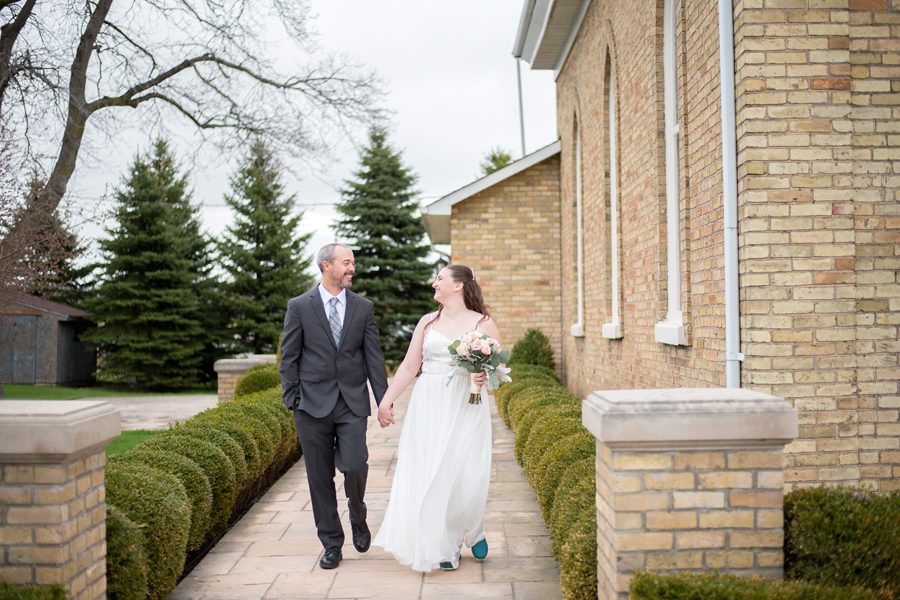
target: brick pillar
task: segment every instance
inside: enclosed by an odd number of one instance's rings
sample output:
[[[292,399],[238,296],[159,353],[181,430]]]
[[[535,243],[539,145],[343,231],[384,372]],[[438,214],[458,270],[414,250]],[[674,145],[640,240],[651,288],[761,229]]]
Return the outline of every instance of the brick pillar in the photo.
[[[94,401],[0,401],[0,580],[17,583],[41,585],[59,583],[66,589],[67,597],[73,600],[104,599],[106,590],[106,545],[105,522],[106,510],[104,481],[106,444],[120,434],[120,415],[109,403]]]
[[[214,369],[217,374],[217,394],[219,403],[233,400],[235,387],[239,379],[251,368],[259,365],[276,363],[276,354],[252,354],[229,359],[222,359],[215,362]]]
[[[583,403],[583,423],[597,438],[598,591],[600,599],[626,598],[632,573],[640,569],[658,572],[700,571],[714,569],[733,574],[759,575],[781,578],[783,569],[783,446],[797,436],[797,413],[782,399],[742,389],[653,389],[593,392]]]

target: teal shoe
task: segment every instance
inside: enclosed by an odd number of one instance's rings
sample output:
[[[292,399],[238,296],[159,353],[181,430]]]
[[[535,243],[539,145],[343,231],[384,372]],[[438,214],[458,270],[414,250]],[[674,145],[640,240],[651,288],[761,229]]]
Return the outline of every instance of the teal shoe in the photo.
[[[478,560],[484,560],[488,554],[488,544],[486,539],[482,539],[474,545],[471,549],[474,557]]]
[[[456,554],[456,565],[452,562],[445,561],[439,563],[439,567],[443,570],[448,571],[456,570],[458,567],[461,559],[461,555],[459,551]]]

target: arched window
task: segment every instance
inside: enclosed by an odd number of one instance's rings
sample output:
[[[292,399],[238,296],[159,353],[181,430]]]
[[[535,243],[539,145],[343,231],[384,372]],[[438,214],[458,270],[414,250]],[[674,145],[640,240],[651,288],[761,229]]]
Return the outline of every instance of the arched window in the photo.
[[[576,116],[576,121],[574,134],[575,148],[574,155],[575,205],[576,255],[576,321],[571,327],[571,335],[577,337],[584,337],[584,250],[583,212],[582,157],[581,128]]]
[[[685,329],[682,312],[681,293],[681,239],[679,156],[679,137],[680,133],[679,114],[678,65],[679,61],[678,26],[681,17],[680,0],[665,0],[663,18],[663,38],[665,157],[667,251],[666,255],[667,273],[667,310],[665,319],[655,325],[655,338],[657,342],[674,345],[685,345]]]
[[[609,279],[608,285],[609,293],[608,309],[609,320],[602,325],[602,336],[611,339],[622,338],[622,331],[620,313],[620,247],[619,224],[617,137],[616,73],[610,55],[607,54],[604,85],[606,112],[605,141],[606,207],[609,225],[607,255]]]

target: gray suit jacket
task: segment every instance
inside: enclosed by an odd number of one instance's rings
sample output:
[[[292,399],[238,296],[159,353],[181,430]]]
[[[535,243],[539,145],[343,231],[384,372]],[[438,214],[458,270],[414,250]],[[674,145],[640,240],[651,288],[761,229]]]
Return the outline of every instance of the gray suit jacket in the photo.
[[[332,412],[340,393],[353,413],[359,416],[371,415],[369,395],[366,380],[370,381],[377,404],[388,389],[384,358],[374,317],[374,307],[372,302],[348,290],[346,296],[346,309],[342,328],[340,349],[335,345],[317,284],[311,291],[289,300],[284,324],[280,372],[284,404],[290,409],[300,409],[317,418],[321,418]]]

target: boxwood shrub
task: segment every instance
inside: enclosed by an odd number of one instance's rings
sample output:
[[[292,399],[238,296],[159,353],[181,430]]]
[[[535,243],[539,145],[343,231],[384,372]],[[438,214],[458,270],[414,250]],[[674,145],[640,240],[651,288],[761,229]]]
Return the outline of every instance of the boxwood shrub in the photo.
[[[512,382],[500,386],[495,393],[495,397],[499,414],[500,414],[507,426],[510,426],[508,414],[508,407],[509,403],[515,395],[527,389],[540,385],[547,387],[559,386],[558,382],[554,379],[542,374],[534,373],[536,374],[526,374],[522,376],[515,377]]]
[[[229,523],[253,503],[258,495],[301,456],[291,413],[282,406],[280,390],[273,388],[202,412],[174,429],[160,434],[111,460],[107,471],[108,565],[107,573],[109,597],[122,599],[163,598],[168,595],[184,569],[192,513],[207,512],[211,522],[202,546],[191,554],[192,558],[199,556],[226,531]],[[208,481],[212,497],[209,509],[196,506],[198,495],[189,495],[180,480],[157,468],[147,466],[143,458],[175,454],[181,459],[193,461]],[[183,460],[173,459],[165,462],[182,464]],[[191,537],[191,546],[196,545],[196,537]],[[146,579],[141,588],[141,571]]]
[[[511,377],[519,377],[525,375],[544,375],[555,380],[558,384],[560,381],[559,377],[552,368],[545,366],[533,364],[522,363],[509,365],[511,369]]]
[[[559,558],[560,568],[560,582],[563,593],[563,597],[567,600],[597,599],[597,528],[595,507],[592,505],[581,510],[576,520],[569,529],[565,541],[562,546]]]
[[[132,600],[146,598],[148,593],[148,582],[147,563],[145,559],[142,529],[127,517],[124,512],[114,505],[107,502],[106,530],[107,542],[106,562],[107,566],[107,599],[112,600]]]
[[[534,486],[535,478],[538,464],[546,451],[557,441],[572,434],[580,432],[585,430],[581,423],[580,417],[565,416],[553,414],[546,414],[535,421],[521,454],[521,462],[529,482]]]
[[[215,530],[223,527],[227,524],[232,511],[236,493],[236,483],[233,465],[225,454],[212,443],[172,430],[151,439],[137,446],[161,450],[168,450],[190,458],[199,465],[209,480],[213,495],[210,516],[211,529]]]
[[[238,489],[244,488],[248,481],[249,473],[243,449],[239,443],[229,434],[213,428],[190,427],[178,426],[171,431],[208,442],[220,449],[227,457],[234,469],[236,485]]]
[[[199,414],[179,426],[185,430],[196,429],[212,429],[224,432],[230,436],[241,446],[248,472],[248,478],[252,481],[259,479],[263,474],[267,466],[264,462],[256,438],[249,423],[251,419],[248,415],[236,412],[226,412],[213,408]]]
[[[185,488],[177,478],[158,469],[139,464],[116,461],[106,465],[106,501],[123,511],[130,520],[141,529],[143,549],[148,565],[147,572],[148,598],[155,600],[165,599],[176,584],[183,569],[190,526],[191,507]]]
[[[549,523],[547,523],[553,549],[554,555],[559,556],[569,531],[582,513],[589,508],[595,511],[595,461],[589,457],[571,464],[566,470],[561,477],[553,502],[553,509]]]
[[[851,489],[810,488],[792,491],[785,497],[785,572],[788,577],[813,582],[847,586],[858,585],[880,592],[886,597],[900,598],[900,492],[883,495]]]
[[[209,480],[197,463],[189,458],[173,452],[158,450],[139,446],[130,451],[111,457],[109,463],[121,463],[126,469],[128,464],[138,463],[163,471],[178,478],[184,487],[191,505],[191,523],[187,546],[188,551],[196,550],[202,545],[210,525],[210,513],[212,502],[212,492]]]
[[[585,429],[571,435],[561,438],[550,446],[539,461],[532,476],[535,492],[545,520],[549,520],[552,511],[554,498],[558,487],[567,467],[576,462],[586,458],[594,460],[595,456],[596,441],[593,435]]]
[[[561,403],[566,403],[580,407],[579,399],[557,384],[538,384],[519,392],[514,396],[510,398],[507,409],[510,428],[517,433],[519,418],[526,409],[536,404],[543,406]]]
[[[534,424],[538,419],[551,414],[574,418],[581,418],[581,408],[580,404],[565,402],[554,402],[549,404],[537,403],[525,407],[518,419],[514,445],[514,456],[521,465],[524,448]]]
[[[49,586],[33,586],[4,582],[0,582],[0,600],[66,600],[66,595],[64,589],[60,586],[56,584]]]
[[[234,396],[237,397],[258,392],[277,387],[280,389],[281,381],[277,364],[265,364],[255,366],[248,370],[246,374],[238,380],[234,390]]]
[[[798,581],[784,581],[714,574],[686,574],[668,575],[639,572],[633,576],[630,586],[631,599],[636,600],[877,600],[882,597],[871,591],[861,588],[837,587]]]
[[[511,351],[510,364],[532,364],[542,366],[552,370],[554,366],[553,352],[547,336],[538,329],[533,328],[526,331],[525,335],[515,343]]]

